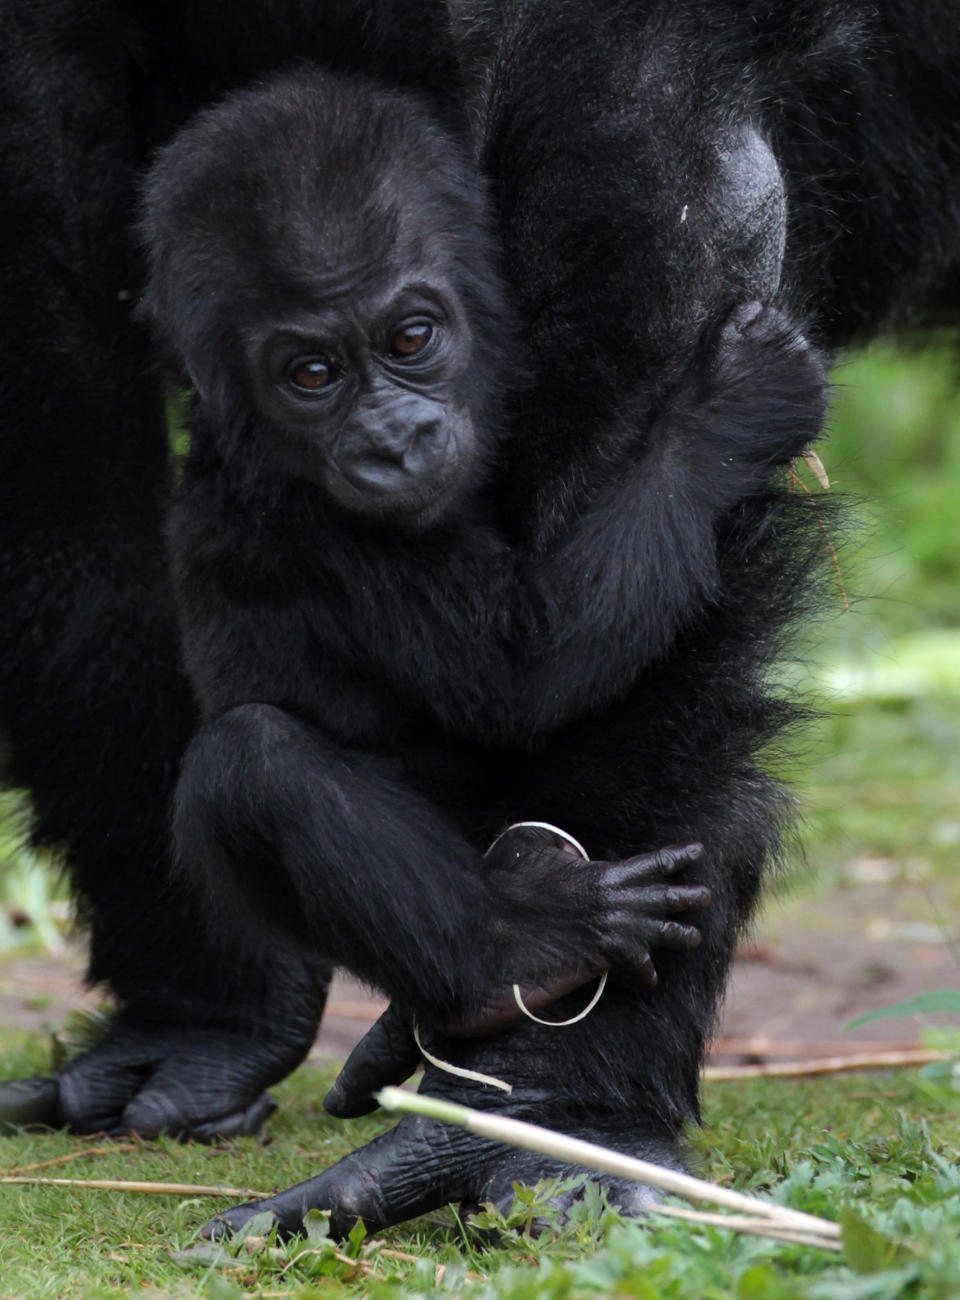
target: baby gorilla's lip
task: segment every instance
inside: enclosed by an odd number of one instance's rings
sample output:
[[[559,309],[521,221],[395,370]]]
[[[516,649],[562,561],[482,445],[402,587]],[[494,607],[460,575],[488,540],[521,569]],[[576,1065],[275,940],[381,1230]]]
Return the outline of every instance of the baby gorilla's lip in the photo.
[[[370,456],[342,467],[343,475],[351,485],[363,492],[391,493],[408,490],[416,476],[403,464],[387,457]]]

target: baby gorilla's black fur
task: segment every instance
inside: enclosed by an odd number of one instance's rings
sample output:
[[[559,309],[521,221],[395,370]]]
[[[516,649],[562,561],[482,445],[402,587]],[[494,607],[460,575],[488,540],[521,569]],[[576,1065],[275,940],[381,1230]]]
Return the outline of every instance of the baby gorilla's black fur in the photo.
[[[151,274],[146,306],[197,389],[191,447],[169,528],[187,666],[207,718],[184,761],[174,817],[179,857],[193,880],[206,879],[215,931],[229,929],[228,907],[385,989],[425,1030],[503,1023],[510,986],[568,989],[612,965],[611,988],[590,1020],[560,1039],[534,1026],[440,1050],[510,1078],[513,1108],[600,1128],[623,1146],[678,1162],[672,1142],[695,1102],[696,1068],[737,916],[720,827],[703,810],[685,806],[668,836],[706,845],[656,852],[666,790],[686,768],[672,760],[669,710],[647,732],[634,712],[654,681],[684,697],[698,679],[686,657],[710,663],[716,610],[731,631],[736,607],[723,588],[724,537],[768,578],[778,544],[759,540],[774,518],[800,567],[810,552],[788,524],[778,486],[785,467],[819,434],[826,402],[821,359],[777,310],[744,304],[713,330],[648,425],[616,431],[603,482],[544,544],[517,498],[504,510],[501,485],[543,430],[510,380],[518,348],[490,254],[481,180],[461,149],[406,98],[332,75],[308,74],[238,95],[201,116],[164,151],[146,187]],[[752,734],[738,748],[732,714],[715,737],[728,756],[711,792],[758,822],[756,844],[739,846],[755,876],[767,845],[763,823],[778,795],[749,765]],[[542,841],[486,861],[482,851],[500,829],[524,816],[560,823],[588,845],[588,864]],[[734,698],[726,706],[762,708],[749,694],[752,667],[774,615],[758,616],[745,591]],[[324,1177],[315,1197],[344,1227],[352,1214]],[[487,1187],[465,1168],[449,1172],[459,1196],[480,1197]],[[659,1023],[671,1041],[675,1080],[664,1088],[666,1056],[649,1045]],[[522,281],[527,301],[548,291],[532,273]],[[652,988],[649,944],[666,976]],[[664,650],[690,637],[676,662]]]

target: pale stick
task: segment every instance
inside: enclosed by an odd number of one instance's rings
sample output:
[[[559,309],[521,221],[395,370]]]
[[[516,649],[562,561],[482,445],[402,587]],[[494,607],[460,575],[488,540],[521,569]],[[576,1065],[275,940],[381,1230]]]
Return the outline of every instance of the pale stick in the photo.
[[[703,1201],[765,1219],[818,1237],[840,1239],[840,1226],[833,1222],[718,1186],[677,1171],[516,1119],[480,1111],[394,1087],[386,1087],[375,1095],[379,1105],[387,1110],[420,1115],[464,1128],[479,1136],[546,1155],[604,1173],[653,1186],[693,1201]]]

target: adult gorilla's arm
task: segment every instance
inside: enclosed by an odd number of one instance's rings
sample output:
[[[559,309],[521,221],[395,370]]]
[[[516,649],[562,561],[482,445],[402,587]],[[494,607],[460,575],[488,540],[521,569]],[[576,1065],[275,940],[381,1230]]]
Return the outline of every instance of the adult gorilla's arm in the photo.
[[[541,654],[529,704],[539,727],[560,725],[615,698],[646,665],[661,657],[718,592],[716,533],[720,518],[758,490],[821,432],[823,364],[810,350],[806,377],[790,355],[794,323],[770,313],[759,327],[729,315],[735,304],[771,303],[779,291],[787,218],[784,184],[772,150],[755,122],[748,84],[688,103],[682,90],[700,75],[705,89],[717,75],[712,53],[677,37],[685,19],[603,1],[591,7],[591,21],[610,44],[584,51],[582,14],[573,6],[538,3],[486,5],[450,0],[467,85],[472,89],[477,152],[497,192],[506,270],[515,291],[534,382],[518,406],[514,491],[544,611]],[[556,94],[559,83],[580,88],[567,98]]]
[[[615,700],[652,663],[663,657],[710,603],[722,598],[718,543],[720,521],[751,497],[767,491],[780,472],[820,434],[825,416],[827,387],[823,359],[780,312],[753,302],[737,306],[719,332],[712,354],[696,357],[690,373],[653,424],[644,447],[615,483],[602,490],[535,565],[546,613],[545,649],[535,662],[533,705],[538,729],[560,725]]]
[[[675,19],[636,16],[620,3],[593,4],[590,21],[610,44],[583,50],[583,16],[576,6],[534,2],[521,5],[451,3],[468,80],[474,89],[478,153],[499,197],[500,231],[508,278],[515,288],[534,381],[519,412],[515,491],[543,577],[548,647],[538,684],[541,723],[560,724],[615,698],[645,666],[661,657],[717,594],[716,532],[719,518],[753,493],[821,431],[824,381],[820,363],[812,357],[807,383],[788,355],[792,322],[770,318],[753,348],[736,347],[736,331],[719,327],[736,303],[773,302],[778,294],[787,220],[784,186],[774,154],[753,120],[749,102],[703,93],[694,112],[681,91],[711,58],[668,31]],[[556,93],[560,83],[581,88],[567,98]],[[701,85],[708,88],[716,71],[704,66]],[[595,65],[595,76],[586,79],[581,58]]]

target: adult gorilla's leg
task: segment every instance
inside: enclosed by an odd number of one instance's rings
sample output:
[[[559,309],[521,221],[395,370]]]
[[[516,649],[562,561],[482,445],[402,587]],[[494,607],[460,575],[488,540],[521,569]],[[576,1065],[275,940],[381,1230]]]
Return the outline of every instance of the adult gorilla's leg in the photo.
[[[70,875],[91,927],[90,979],[109,983],[122,1006],[103,1043],[68,1065],[55,1088],[38,1086],[31,1117],[82,1129],[123,1128],[209,1133],[254,1128],[271,1108],[262,1089],[292,1069],[309,1047],[323,998],[305,964],[285,951],[250,953],[223,936],[215,952],[195,903],[167,872],[168,804],[179,760],[194,723],[193,705],[179,667],[176,630],[167,590],[161,523],[168,471],[163,395],[130,312],[138,291],[138,267],[127,233],[133,223],[138,141],[130,110],[137,93],[113,5],[7,5],[0,17],[0,170],[5,178],[0,219],[0,377],[3,473],[0,479],[0,710],[10,782],[31,791],[36,842],[63,845]],[[13,1118],[30,1088],[0,1093]]]

